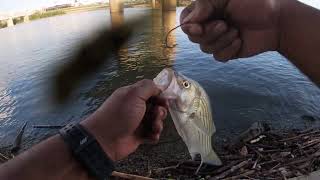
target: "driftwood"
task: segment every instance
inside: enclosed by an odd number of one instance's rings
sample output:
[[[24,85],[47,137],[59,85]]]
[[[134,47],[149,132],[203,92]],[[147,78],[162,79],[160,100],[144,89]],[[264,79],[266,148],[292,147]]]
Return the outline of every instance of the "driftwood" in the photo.
[[[115,178],[139,180],[152,180],[152,177],[158,178],[190,179],[199,179],[203,178],[212,180],[225,179],[287,179],[298,176],[305,175],[320,169],[320,128],[316,129],[309,129],[301,131],[293,130],[285,132],[260,131],[253,136],[251,131],[245,131],[251,133],[251,139],[244,133],[239,137],[245,137],[245,139],[238,138],[236,142],[232,142],[222,150],[220,148],[220,157],[224,164],[219,167],[204,164],[200,170],[198,175],[193,175],[200,163],[200,160],[194,161],[173,162],[170,166],[166,167],[151,169],[148,165],[148,172],[144,174],[148,177],[146,177],[118,172],[114,171],[112,174]],[[16,139],[21,139],[16,141],[21,143],[22,134],[26,125],[21,128]],[[12,158],[0,153],[0,161],[6,161]],[[230,149],[231,145],[237,145]]]
[[[27,125],[27,122],[25,122],[25,123],[21,128],[18,133],[16,137],[12,147],[11,150],[10,150],[12,154],[15,154],[20,150],[22,141],[23,134]]]
[[[241,134],[235,141],[230,143],[225,149],[221,151],[220,157],[224,163],[222,167],[204,166],[199,173],[200,177],[192,175],[200,162],[194,162],[186,161],[177,165],[158,169],[162,172],[154,171],[161,174],[154,173],[154,177],[162,177],[170,174],[170,178],[177,178],[182,175],[192,179],[197,179],[204,178],[213,180],[220,179],[286,179],[302,175],[306,175],[312,172],[320,169],[320,129],[310,129],[301,131],[293,130],[285,132],[267,131],[263,129],[256,129],[252,132],[252,127],[262,127],[262,126],[253,125],[250,129]]]
[[[9,160],[10,158],[5,155],[1,153],[0,154],[0,163],[3,163]]]
[[[33,128],[42,128],[55,129],[59,129],[64,127],[64,125],[33,125]]]
[[[122,179],[137,180],[155,180],[152,178],[146,177],[135,175],[123,173],[121,172],[113,171],[112,174],[113,177],[121,178]]]

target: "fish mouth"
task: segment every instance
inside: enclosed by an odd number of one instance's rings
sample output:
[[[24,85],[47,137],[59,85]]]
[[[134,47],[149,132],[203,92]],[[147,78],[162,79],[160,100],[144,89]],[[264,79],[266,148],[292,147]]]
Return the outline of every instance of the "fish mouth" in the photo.
[[[183,107],[179,106],[179,101],[181,101],[180,96],[182,92],[182,90],[179,84],[179,83],[184,76],[181,74],[169,68],[164,68],[153,80],[155,84],[156,84],[158,88],[162,90],[162,92],[160,96],[168,100],[170,105],[171,109],[180,113],[187,113],[187,109],[185,112]]]
[[[156,78],[153,79],[154,82],[157,86],[162,92],[161,96],[168,100],[171,99],[177,99],[179,95],[179,88],[175,71],[169,68],[165,68],[158,74]]]
[[[175,78],[175,71],[173,71],[173,70],[169,68],[166,68],[162,70],[153,80],[154,82],[157,86],[159,88],[163,91],[165,91],[170,85],[173,79],[174,76]]]

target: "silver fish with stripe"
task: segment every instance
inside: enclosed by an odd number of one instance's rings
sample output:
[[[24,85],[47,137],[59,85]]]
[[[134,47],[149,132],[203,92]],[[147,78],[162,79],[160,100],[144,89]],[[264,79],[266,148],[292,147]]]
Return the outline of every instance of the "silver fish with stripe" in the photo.
[[[171,69],[167,68],[160,72],[154,80],[155,84],[163,91],[161,95],[169,100],[169,111],[173,120],[178,133],[182,138],[186,145],[193,160],[195,159],[196,155],[201,154],[201,163],[196,173],[199,171],[203,163],[214,165],[221,165],[222,162],[212,148],[212,136],[216,131],[213,121],[210,103],[208,95],[199,83]]]

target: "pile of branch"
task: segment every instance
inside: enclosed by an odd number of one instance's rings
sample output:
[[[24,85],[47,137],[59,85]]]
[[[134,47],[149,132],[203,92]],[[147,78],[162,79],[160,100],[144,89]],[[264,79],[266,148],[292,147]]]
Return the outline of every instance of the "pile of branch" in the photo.
[[[215,180],[216,179],[285,179],[309,174],[311,172],[318,170],[320,165],[320,129],[311,129],[302,131],[292,130],[289,132],[276,132],[254,129],[258,125],[253,125],[250,129],[240,135],[236,141],[225,147],[223,153],[219,153],[224,165],[220,167],[205,165],[196,176],[194,174],[200,162],[190,161],[181,162],[176,165],[165,168],[161,168],[154,171],[155,175],[166,176],[172,178],[203,178]]]

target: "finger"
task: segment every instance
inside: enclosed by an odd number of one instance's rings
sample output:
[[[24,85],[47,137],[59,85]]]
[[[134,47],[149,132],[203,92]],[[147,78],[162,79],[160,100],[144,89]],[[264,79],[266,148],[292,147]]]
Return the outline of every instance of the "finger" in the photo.
[[[156,112],[155,117],[156,117],[153,124],[152,128],[152,132],[156,134],[159,133],[161,133],[163,128],[163,122],[167,115],[167,111],[166,108],[165,108],[161,106],[157,106],[156,109],[155,114]]]
[[[197,0],[194,5],[194,7],[190,13],[183,19],[182,23],[200,23],[205,21],[208,20],[213,11],[213,7],[209,0]]]
[[[160,94],[161,92],[161,90],[155,85],[153,81],[148,79],[144,79],[136,83],[132,86],[133,88],[132,90],[134,94],[145,101],[146,101],[152,96],[156,96]]]
[[[181,26],[181,28],[185,34],[186,33],[189,36],[198,36],[202,35],[204,30],[203,31],[203,27],[200,24],[192,23],[193,24],[189,23],[191,24],[186,24]]]
[[[162,106],[166,108],[167,110],[169,106],[169,103],[167,99],[160,96],[156,96],[155,99],[156,102],[154,103],[158,105],[158,106]]]
[[[219,37],[228,31],[228,26],[225,21],[219,20],[215,20],[217,21],[212,21],[204,25],[204,34],[203,41],[200,42],[206,44],[215,42]]]
[[[192,3],[183,9],[180,15],[180,24],[183,24],[184,19],[191,13],[194,8],[194,4],[195,4],[193,1]]]
[[[200,36],[199,34],[192,35],[190,31],[188,35],[189,39],[189,40],[195,43],[204,44],[209,44],[209,45],[215,42],[216,38],[217,39],[223,34],[227,32],[228,28],[227,24],[224,21],[220,20],[215,20],[217,21],[212,21],[202,26],[204,27],[202,31],[202,28],[201,30],[201,34],[203,30],[203,32],[204,33]],[[194,28],[195,30],[195,27]]]
[[[222,62],[227,62],[227,61],[237,57],[239,52],[241,48],[242,42],[240,38],[237,38],[237,39],[233,41],[231,45],[220,51],[215,53],[214,56],[215,59]]]
[[[156,111],[157,113],[156,118],[153,124],[152,128],[152,132],[149,138],[151,142],[155,143],[159,141],[161,133],[162,133],[163,127],[163,122],[167,115],[167,111],[166,108],[159,106],[158,106]]]
[[[203,44],[201,44],[201,49],[203,52],[210,53],[218,52],[224,49],[229,46],[232,42],[238,38],[239,38],[239,34],[237,29],[233,28],[230,28],[227,32],[222,35],[216,40],[211,43]]]

